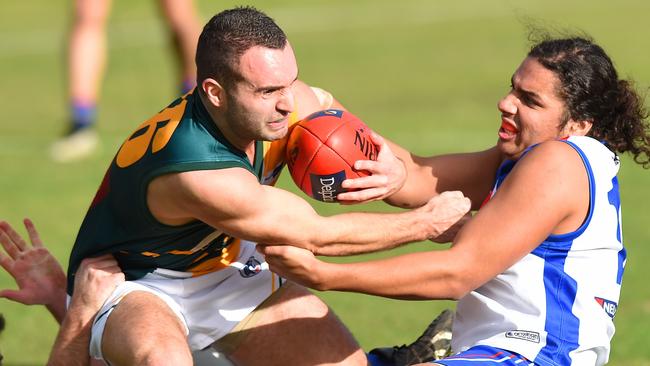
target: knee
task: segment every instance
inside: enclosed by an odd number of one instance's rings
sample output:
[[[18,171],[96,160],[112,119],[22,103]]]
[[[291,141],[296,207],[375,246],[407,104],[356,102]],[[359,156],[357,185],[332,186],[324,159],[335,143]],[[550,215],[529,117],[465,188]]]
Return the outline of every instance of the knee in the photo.
[[[131,364],[135,365],[152,366],[169,365],[192,366],[193,364],[192,356],[187,347],[176,347],[176,349],[168,347],[163,344],[159,344],[157,347],[145,351],[137,355]]]
[[[82,0],[77,2],[75,9],[74,22],[75,27],[86,29],[104,29],[109,13],[109,1],[105,0],[89,1]]]
[[[282,297],[282,301],[286,312],[291,316],[301,317],[320,318],[326,317],[330,312],[329,307],[319,298],[304,287],[292,283]]]
[[[111,364],[120,365],[138,365],[149,366],[170,365],[193,366],[192,356],[186,342],[169,341],[158,337],[152,337],[132,349],[131,352],[122,352],[116,357],[106,357]]]

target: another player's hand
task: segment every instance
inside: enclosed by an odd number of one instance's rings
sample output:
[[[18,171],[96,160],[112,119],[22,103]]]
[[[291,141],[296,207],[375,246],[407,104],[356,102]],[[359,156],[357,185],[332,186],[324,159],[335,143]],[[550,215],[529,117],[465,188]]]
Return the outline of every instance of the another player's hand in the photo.
[[[322,282],[322,278],[320,275],[319,267],[325,263],[317,259],[311,251],[296,247],[285,245],[278,245],[276,246],[257,246],[257,250],[264,255],[271,271],[285,278],[310,288],[321,290]]]
[[[44,246],[33,224],[28,218],[23,221],[32,245],[27,244],[19,234],[6,222],[0,222],[0,242],[8,256],[0,251],[0,264],[14,279],[18,286],[18,290],[5,289],[0,291],[0,297],[28,305],[40,304],[45,305],[54,305],[65,300],[66,276],[58,262]]]
[[[113,255],[107,254],[102,256],[84,259],[81,263],[75,275],[74,288],[74,292],[71,300],[70,307],[82,308],[86,313],[94,315],[101,307],[105,301],[118,285],[125,281],[125,277]]]
[[[371,135],[372,141],[379,149],[377,160],[359,160],[355,162],[354,167],[357,170],[364,170],[370,172],[370,176],[352,179],[348,179],[342,182],[342,187],[346,189],[352,189],[356,191],[342,193],[338,194],[337,198],[340,203],[347,204],[353,204],[385,199],[401,189],[406,179],[406,169],[403,162],[394,155],[386,141],[379,135],[372,131]]]
[[[435,242],[442,243],[446,243],[452,241],[460,229],[471,217],[469,213],[471,206],[471,201],[459,191],[447,191],[430,199],[427,204],[417,209],[428,212],[431,216],[431,223],[428,235],[429,239]]]

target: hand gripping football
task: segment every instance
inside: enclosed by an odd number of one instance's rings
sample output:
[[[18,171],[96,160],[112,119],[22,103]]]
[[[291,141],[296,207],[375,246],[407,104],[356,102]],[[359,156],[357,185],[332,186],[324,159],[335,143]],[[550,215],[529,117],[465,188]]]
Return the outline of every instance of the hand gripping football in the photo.
[[[293,128],[289,137],[286,151],[289,170],[294,181],[301,190],[311,197],[324,202],[337,202],[337,194],[346,191],[340,186],[344,179],[368,176],[367,172],[354,170],[353,166],[356,160],[376,160],[378,149],[373,143],[370,135],[371,131],[360,119],[346,111],[329,109],[313,113],[300,122]]]

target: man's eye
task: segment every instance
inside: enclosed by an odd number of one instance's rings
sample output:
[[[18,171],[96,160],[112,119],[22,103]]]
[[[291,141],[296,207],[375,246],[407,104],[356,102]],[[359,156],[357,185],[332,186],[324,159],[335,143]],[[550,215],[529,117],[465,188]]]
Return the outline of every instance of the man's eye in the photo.
[[[536,101],[536,100],[528,96],[524,96],[522,99],[523,102],[527,105],[533,107],[539,106],[539,105]]]

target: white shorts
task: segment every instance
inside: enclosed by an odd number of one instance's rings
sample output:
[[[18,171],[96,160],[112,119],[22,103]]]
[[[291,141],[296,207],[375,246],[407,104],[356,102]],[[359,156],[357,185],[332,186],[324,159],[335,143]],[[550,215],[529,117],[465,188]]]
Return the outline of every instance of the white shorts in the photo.
[[[256,251],[254,243],[241,241],[239,257],[225,269],[192,278],[189,273],[159,269],[138,280],[125,282],[117,287],[101,308],[93,323],[89,348],[91,356],[97,359],[103,359],[101,348],[103,332],[108,318],[115,307],[128,293],[135,291],[145,291],[160,297],[171,309],[185,327],[189,345],[192,351],[204,349],[231,331],[239,322],[245,318],[260,304],[281,286],[284,280],[270,271],[261,254]]]

